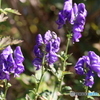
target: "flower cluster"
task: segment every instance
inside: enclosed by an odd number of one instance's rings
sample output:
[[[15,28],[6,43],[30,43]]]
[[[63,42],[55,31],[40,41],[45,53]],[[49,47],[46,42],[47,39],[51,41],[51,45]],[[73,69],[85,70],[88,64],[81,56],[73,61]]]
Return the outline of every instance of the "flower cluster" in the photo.
[[[96,72],[99,78],[100,76],[100,57],[93,52],[94,51],[89,51],[87,56],[84,56],[80,58],[79,59],[75,66],[76,73],[78,73],[80,75],[86,75],[85,82],[83,83],[87,86],[92,87],[92,86],[94,83],[94,79],[93,75],[94,77],[94,72]]]
[[[34,53],[36,57],[33,61],[33,65],[37,68],[35,69],[38,70],[41,68],[42,64],[43,57],[45,56],[45,62],[49,64],[50,65],[57,61],[58,59],[57,54],[56,54],[59,50],[60,42],[60,38],[58,37],[57,36],[55,32],[51,32],[49,29],[44,35],[43,38],[41,34],[38,34],[36,41],[37,44],[34,46]]]
[[[0,57],[0,79],[9,79],[10,78],[10,74],[14,74],[14,76],[17,76],[24,71],[24,67],[23,63],[24,59],[23,54],[22,54],[20,46],[17,46],[15,50],[14,49],[14,53],[10,46],[7,47],[1,52]]]
[[[65,0],[64,6],[62,11],[59,12],[57,23],[58,24],[58,28],[61,28],[65,23],[66,25],[66,21],[67,21],[71,24],[73,28],[72,29],[73,37],[72,38],[73,42],[79,42],[79,37],[80,39],[82,35],[81,34],[82,30],[83,31],[85,23],[85,18],[87,14],[87,10],[85,9],[85,5],[82,3],[78,4],[78,6],[75,2],[73,7],[72,2],[72,0]]]

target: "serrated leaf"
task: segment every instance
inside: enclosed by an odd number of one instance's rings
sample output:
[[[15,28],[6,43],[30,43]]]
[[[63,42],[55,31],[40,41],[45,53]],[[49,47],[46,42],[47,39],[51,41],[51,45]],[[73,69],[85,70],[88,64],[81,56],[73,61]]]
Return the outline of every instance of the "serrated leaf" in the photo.
[[[22,42],[22,40],[16,40],[18,39],[10,40],[12,39],[8,36],[9,37],[1,37],[0,42],[0,50],[3,50],[6,46],[11,45],[12,45],[15,44],[13,45],[18,44]]]
[[[11,45],[16,44],[18,44],[24,41],[20,40],[15,39],[17,40],[12,40]]]
[[[4,13],[1,13],[0,16],[0,22],[3,22],[7,20],[8,18],[8,16],[4,16]]]
[[[0,39],[0,50],[4,49],[4,47],[9,45],[11,42],[11,41],[10,37],[4,37]]]
[[[22,15],[18,12],[19,11],[11,8],[5,8],[4,11],[7,12],[13,13],[18,15]]]

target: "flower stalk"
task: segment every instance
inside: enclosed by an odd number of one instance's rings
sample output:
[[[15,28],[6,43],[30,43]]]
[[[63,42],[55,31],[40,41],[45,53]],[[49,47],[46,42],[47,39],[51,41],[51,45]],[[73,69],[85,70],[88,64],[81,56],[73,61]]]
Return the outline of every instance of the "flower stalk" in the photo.
[[[88,90],[88,86],[85,86],[85,93],[87,93],[87,94],[84,98],[84,100],[87,100]]]
[[[2,0],[0,0],[0,8],[1,10],[1,6]]]
[[[68,34],[67,38],[68,36],[68,38],[66,46],[66,51],[65,49],[64,58],[65,56],[63,63],[62,72],[64,72],[66,68],[66,61],[68,58],[67,59],[68,49],[71,37],[71,34]],[[61,93],[63,79],[64,79],[64,75],[62,73],[60,82],[59,86],[59,90]]]
[[[42,65],[41,76],[38,84],[36,89],[35,96],[35,100],[37,100],[38,95],[37,95],[39,91],[39,88],[41,84],[43,77],[45,73],[45,67],[44,69],[45,59],[45,55],[43,56]]]
[[[5,100],[6,100],[6,97],[8,88],[7,84],[7,80],[5,80],[5,91],[4,96]]]
[[[6,100],[7,92],[10,86],[11,86],[10,82],[9,84],[7,80],[4,80],[5,86],[5,88],[3,100]]]

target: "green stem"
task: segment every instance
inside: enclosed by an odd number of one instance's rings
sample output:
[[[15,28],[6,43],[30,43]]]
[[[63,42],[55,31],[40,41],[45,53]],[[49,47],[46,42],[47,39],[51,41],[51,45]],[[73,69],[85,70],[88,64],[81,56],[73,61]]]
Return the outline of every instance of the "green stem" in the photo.
[[[36,92],[38,93],[40,85],[42,81],[44,74],[44,72],[43,72],[40,79],[39,83],[37,87],[37,91]]]
[[[0,9],[1,7],[2,0],[0,0]]]
[[[87,93],[87,94],[84,98],[84,100],[87,100],[88,90],[88,86],[85,86],[85,93]]]
[[[69,37],[66,45],[66,50],[64,56],[66,56],[68,52],[69,42],[70,42],[70,38]],[[65,71],[66,63],[67,58],[65,57],[63,64],[62,72],[63,71]],[[62,82],[64,77],[62,74],[61,78],[59,91],[61,91],[62,86]]]
[[[7,80],[5,80],[5,89],[4,96],[4,100],[6,100],[6,98],[8,87]]]
[[[55,83],[54,88],[52,94],[52,100],[53,98],[56,90],[57,84],[56,83],[57,81],[57,77]]]
[[[44,67],[45,59],[45,55],[42,60],[42,70],[40,79],[36,89],[35,96],[35,100],[37,100],[38,95],[37,95],[39,91],[39,88],[41,84],[45,71]]]

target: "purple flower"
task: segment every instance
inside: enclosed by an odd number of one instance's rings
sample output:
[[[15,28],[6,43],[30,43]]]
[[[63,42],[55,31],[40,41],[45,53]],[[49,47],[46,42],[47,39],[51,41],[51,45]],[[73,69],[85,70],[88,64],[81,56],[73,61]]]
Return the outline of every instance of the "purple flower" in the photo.
[[[93,86],[94,82],[94,73],[90,71],[88,71],[86,75],[85,82],[84,84],[87,86],[89,86],[91,88]]]
[[[88,55],[90,59],[90,64],[89,65],[90,69],[91,69],[98,74],[98,77],[100,77],[100,57],[97,55],[92,51],[91,50],[88,54]]]
[[[64,6],[62,11],[59,12],[57,21],[55,22],[58,24],[58,28],[62,28],[65,23],[66,25],[66,21],[68,21],[72,26],[72,31],[73,33],[72,38],[73,44],[75,42],[79,42],[79,38],[80,39],[82,35],[81,36],[81,31],[82,33],[84,28],[85,22],[85,18],[87,14],[87,9],[86,11],[84,3],[81,3],[77,5],[75,2],[73,7],[72,4],[72,0],[65,0]]]
[[[24,57],[21,51],[20,45],[19,47],[18,45],[14,51],[14,58],[16,66],[17,66],[14,73],[15,75],[16,76],[20,74],[24,71],[24,64],[23,66]]]
[[[14,59],[16,63],[20,63],[24,61],[24,57],[21,51],[20,45],[19,47],[18,45],[14,51]]]
[[[60,43],[60,38],[58,36],[56,40],[55,38],[53,42],[52,40],[52,51],[57,52],[59,51]]]
[[[16,77],[20,75],[18,74],[20,74],[24,71],[24,67],[23,63],[16,63],[16,67],[17,66],[15,70],[14,75]]]
[[[14,73],[16,68],[17,67],[13,58],[12,54],[11,53],[8,57],[6,63],[7,61],[7,71],[11,73]]]
[[[87,10],[85,8],[85,4],[84,3],[80,3],[79,5],[78,3],[78,13],[83,15],[85,18],[87,15]]]
[[[42,58],[43,57],[43,53],[41,49],[41,46],[35,45],[34,48],[33,53],[34,51],[35,56],[38,57]]]
[[[36,37],[36,41],[37,45],[42,45],[43,43],[43,39],[41,35],[42,34],[38,34],[37,39]]]
[[[72,0],[65,0],[63,9],[66,13],[67,14],[71,11],[72,7]]]
[[[36,37],[38,37],[36,41],[41,41],[35,45],[34,48],[34,53],[36,57],[33,61],[33,65],[37,68],[35,69],[38,70],[41,68],[42,64],[42,60],[45,55],[45,63],[48,63],[49,65],[55,63],[58,59],[57,54],[55,54],[59,51],[60,43],[60,38],[58,37],[57,36],[55,32],[52,32],[49,30],[44,34],[43,38],[40,34]]]
[[[24,67],[22,63],[24,60],[24,58],[22,54],[21,50],[19,46],[15,48],[17,49],[15,49],[13,54],[13,51],[10,46],[9,46],[5,48],[0,55],[0,59],[1,57],[0,62],[0,77],[1,81],[3,79],[8,79],[6,80],[10,79],[10,74],[14,74],[14,76],[16,76],[24,71]],[[13,56],[14,53],[14,58]]]
[[[84,69],[84,57],[81,58],[80,57],[75,66],[76,73],[80,75],[81,75],[85,74]]]
[[[79,59],[75,66],[76,73],[80,75],[85,75],[86,76],[85,81],[85,85],[91,87],[92,87],[93,83],[94,85],[94,80],[93,75],[94,77],[94,72],[97,73],[98,77],[100,77],[100,57],[93,52],[94,51],[89,51],[87,56],[84,56],[80,58]]]
[[[46,55],[46,59],[49,64],[50,65],[54,63],[58,60],[57,54],[53,52],[51,52]]]
[[[0,80],[6,79],[9,80],[10,76],[9,72],[4,70],[0,69]]]
[[[58,24],[58,28],[60,28],[65,24],[66,24],[67,19],[69,21],[70,21],[71,15],[71,13],[70,13],[72,9],[72,0],[65,0],[64,6],[62,11],[59,12],[58,16],[58,20],[55,22]]]
[[[44,35],[44,43],[47,44],[52,38],[52,33],[49,29]]]
[[[41,68],[42,64],[42,60],[38,58],[36,58],[33,60],[33,64],[36,68],[36,70],[39,70]]]
[[[2,50],[1,57],[2,55],[4,59],[8,59],[6,58],[10,55],[8,54],[11,54],[13,53],[13,49],[12,51],[11,46],[6,47],[3,51]]]
[[[73,38],[72,36],[73,42],[75,42],[73,41],[79,42],[79,40],[82,36],[80,32],[74,31]]]
[[[64,17],[63,11],[60,11],[58,15],[58,20],[56,22],[58,25],[58,29],[62,28],[65,23],[66,25],[66,20],[68,19]]]
[[[82,14],[79,14],[74,22],[73,27],[73,34],[74,32],[74,31],[81,32],[83,31],[85,23],[85,19]]]

